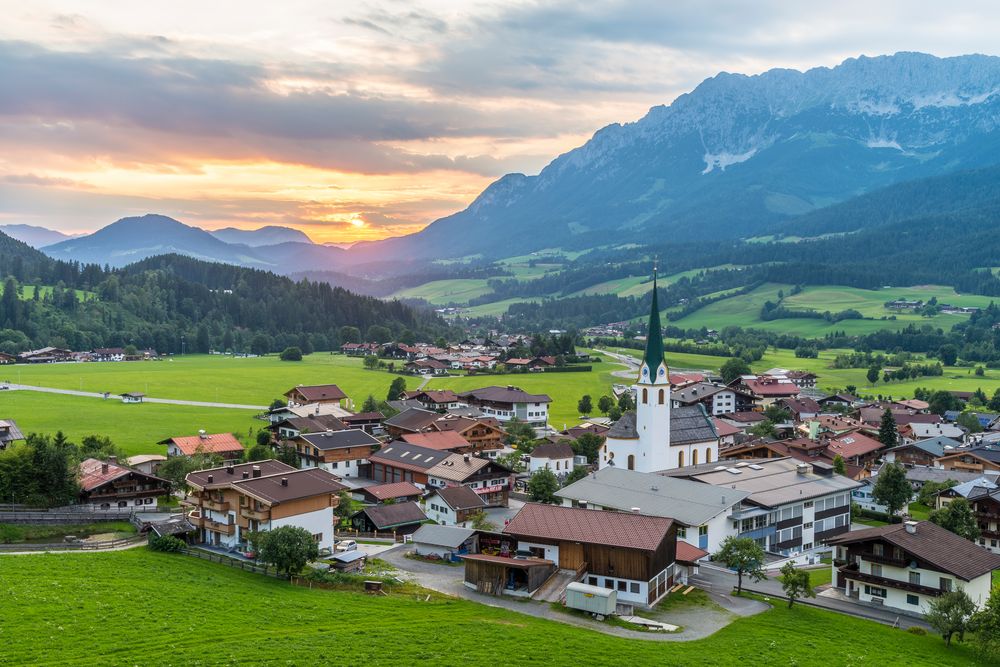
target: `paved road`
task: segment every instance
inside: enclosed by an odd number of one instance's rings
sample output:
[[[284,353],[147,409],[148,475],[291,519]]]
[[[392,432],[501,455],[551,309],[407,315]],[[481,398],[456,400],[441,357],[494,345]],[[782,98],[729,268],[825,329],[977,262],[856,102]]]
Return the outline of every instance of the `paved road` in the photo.
[[[218,408],[252,410],[257,411],[268,410],[267,406],[235,404],[216,402],[205,402],[171,399],[144,397],[144,402],[149,403]],[[28,391],[105,399],[105,395],[101,393],[16,384],[8,384],[8,390],[13,391],[21,390]],[[121,400],[120,395],[109,393],[106,400]]]
[[[380,557],[401,571],[401,576],[409,578],[426,588],[489,606],[503,608],[511,611],[594,630],[606,634],[640,640],[673,642],[694,640],[709,636],[728,624],[737,617],[753,615],[768,609],[768,605],[757,601],[710,593],[711,598],[726,611],[721,611],[703,607],[687,607],[676,620],[659,614],[654,619],[683,626],[682,632],[666,634],[633,631],[555,610],[549,605],[527,600],[483,595],[463,585],[463,567],[424,562],[404,557],[412,549],[412,545],[400,545],[394,549],[381,553]],[[643,612],[639,610],[638,615],[643,616]]]
[[[840,613],[875,621],[889,625],[897,624],[904,628],[915,625],[930,630],[930,626],[920,619],[904,615],[894,610],[868,606],[820,594],[815,598],[797,602]],[[714,593],[725,593],[735,588],[737,578],[734,573],[711,565],[701,564],[699,575],[691,578],[691,583]],[[779,581],[773,577],[760,582],[751,582],[744,577],[743,588],[748,591],[778,598],[786,599]]]

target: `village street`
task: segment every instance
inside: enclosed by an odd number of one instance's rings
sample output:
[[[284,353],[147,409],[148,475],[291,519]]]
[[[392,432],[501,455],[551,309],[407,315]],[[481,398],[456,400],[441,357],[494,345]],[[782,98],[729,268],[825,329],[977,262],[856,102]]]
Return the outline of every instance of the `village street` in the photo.
[[[682,631],[674,633],[641,632],[614,626],[554,609],[548,604],[507,597],[497,597],[481,594],[463,585],[463,567],[422,561],[405,557],[412,549],[412,545],[401,545],[393,549],[380,553],[379,557],[400,571],[400,575],[426,588],[482,604],[590,629],[607,634],[635,639],[654,641],[690,641],[711,635],[740,616],[750,616],[766,610],[768,606],[764,603],[710,592],[710,597],[721,609],[706,605],[688,605],[674,614],[657,612],[654,620],[681,626]],[[643,610],[637,610],[638,615],[643,616]]]

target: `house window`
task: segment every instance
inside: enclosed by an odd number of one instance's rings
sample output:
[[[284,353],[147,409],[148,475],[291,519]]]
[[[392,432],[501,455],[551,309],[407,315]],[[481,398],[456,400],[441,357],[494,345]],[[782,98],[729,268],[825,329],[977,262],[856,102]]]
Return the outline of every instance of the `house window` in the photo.
[[[634,470],[635,468],[635,456],[631,454],[630,454],[627,459],[627,466],[628,470]]]
[[[617,583],[617,590],[621,592],[626,592],[627,588],[627,582],[623,581],[624,580],[619,580]]]
[[[707,525],[703,525],[699,527],[699,535],[700,537],[709,535],[708,534],[708,527]]]
[[[865,593],[873,597],[883,598],[887,598],[887,593],[886,589],[872,586],[865,585]]]
[[[691,464],[694,465],[698,465],[698,451],[699,450],[695,449],[692,451],[692,455]]]
[[[812,544],[814,543],[807,543],[803,545],[803,550],[806,551],[812,549],[814,545]]]
[[[804,503],[804,507],[809,508],[813,507],[813,501],[807,501]]]
[[[805,529],[809,529],[813,528],[813,522],[808,522],[803,525],[804,530]]]
[[[588,584],[592,586],[597,586],[598,584],[598,578],[592,576],[588,578]]]
[[[941,576],[939,586],[940,590],[944,592],[948,592],[952,591],[952,580],[948,578],[942,577]]]
[[[882,577],[882,566],[879,564],[870,564],[871,571],[872,576]]]
[[[920,585],[920,572],[910,571],[909,574],[909,583],[915,585]]]
[[[705,453],[705,462],[707,463],[711,463],[712,461],[712,453],[711,448],[706,448]]]
[[[604,587],[608,589],[610,589],[614,590],[614,581],[611,579],[607,578],[604,580],[605,584]]]
[[[648,391],[645,387],[642,392],[642,403],[647,405],[648,401]]]
[[[872,551],[873,555],[880,557],[884,555],[884,545],[880,544],[881,543],[873,544]]]
[[[635,582],[631,582],[629,585],[630,590],[629,592],[633,594],[639,594],[640,592],[640,587],[639,583]]]
[[[323,533],[318,533],[312,535],[314,541],[318,543],[322,541],[323,537]]]
[[[678,452],[678,467],[683,467],[685,466],[684,457],[684,453],[685,452],[682,451]]]
[[[911,605],[919,605],[919,598],[917,595],[909,594],[906,597],[907,603]]]
[[[677,537],[680,539],[685,539],[686,537],[686,527],[682,526],[678,528],[677,533]]]
[[[664,403],[664,391],[663,389],[659,389],[658,394],[658,404],[663,405]]]

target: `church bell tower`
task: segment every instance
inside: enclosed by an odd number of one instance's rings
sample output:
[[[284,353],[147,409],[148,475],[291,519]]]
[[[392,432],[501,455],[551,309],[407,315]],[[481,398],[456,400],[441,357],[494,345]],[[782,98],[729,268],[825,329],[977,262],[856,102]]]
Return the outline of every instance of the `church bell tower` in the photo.
[[[648,472],[670,469],[670,428],[671,394],[668,368],[664,358],[664,348],[658,304],[656,268],[654,269],[653,292],[649,319],[645,353],[640,367],[638,380],[635,386],[636,400],[636,428],[638,439],[635,455],[635,469]]]

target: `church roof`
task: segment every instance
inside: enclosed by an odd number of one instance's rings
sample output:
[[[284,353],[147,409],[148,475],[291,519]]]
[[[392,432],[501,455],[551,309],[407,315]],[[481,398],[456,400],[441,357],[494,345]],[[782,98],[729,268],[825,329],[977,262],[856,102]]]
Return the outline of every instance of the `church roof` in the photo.
[[[682,406],[671,408],[670,413],[670,438],[671,445],[676,445],[709,441],[719,439],[712,421],[701,404],[696,404],[691,406]],[[639,435],[636,424],[636,413],[632,411],[624,412],[620,419],[614,423],[606,435],[610,439],[638,439]]]
[[[654,273],[651,307],[648,328],[644,361],[649,370],[651,380],[653,380],[657,369],[664,359],[664,349],[658,304],[657,285],[655,270]]]

